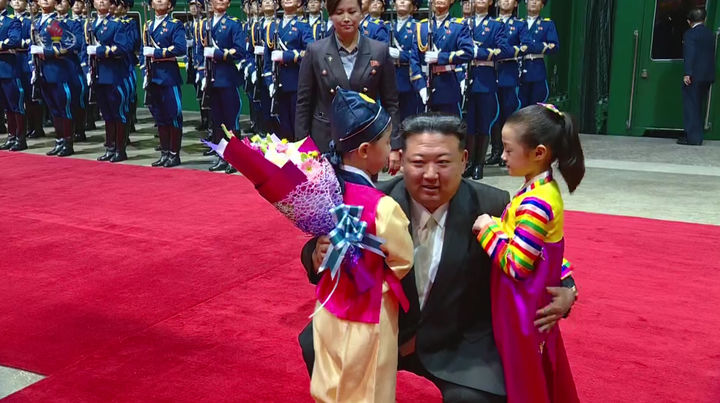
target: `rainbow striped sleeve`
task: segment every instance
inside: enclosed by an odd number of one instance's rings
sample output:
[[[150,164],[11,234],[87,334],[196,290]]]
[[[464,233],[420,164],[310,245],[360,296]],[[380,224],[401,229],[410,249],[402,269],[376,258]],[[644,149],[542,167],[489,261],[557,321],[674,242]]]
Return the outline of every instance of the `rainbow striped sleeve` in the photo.
[[[517,280],[523,280],[533,272],[535,262],[541,253],[550,224],[553,218],[552,207],[545,201],[536,197],[526,197],[515,210],[516,226],[512,238],[508,238],[497,224],[490,225],[485,232],[477,238],[492,260],[499,265],[508,276]]]
[[[563,280],[572,275],[573,270],[573,266],[571,264],[567,259],[563,258],[563,262],[561,270],[561,280]]]

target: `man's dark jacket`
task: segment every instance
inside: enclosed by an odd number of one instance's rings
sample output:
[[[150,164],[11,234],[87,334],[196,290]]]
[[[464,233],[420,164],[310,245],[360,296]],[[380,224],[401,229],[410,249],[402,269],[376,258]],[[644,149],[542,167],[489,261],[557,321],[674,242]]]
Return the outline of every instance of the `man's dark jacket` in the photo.
[[[433,375],[446,381],[500,395],[505,395],[502,366],[494,341],[492,330],[490,298],[490,260],[473,235],[472,228],[475,218],[484,213],[499,217],[509,201],[508,193],[484,184],[463,180],[455,196],[451,199],[447,214],[442,254],[436,276],[424,308],[420,311],[413,269],[402,281],[404,290],[410,302],[410,310],[406,313],[401,312],[399,318],[399,344],[401,345],[416,335],[416,353],[423,366]],[[407,216],[411,217],[411,200],[402,177],[390,181],[378,184],[379,189],[396,200]],[[312,268],[312,253],[316,244],[312,240],[304,247],[302,259],[312,283],[318,280]],[[308,349],[313,347],[302,345],[305,359],[312,363]]]
[[[684,67],[685,75],[691,76],[693,83],[707,82],[711,83],[715,81],[715,38],[711,30],[704,24],[700,24],[692,28],[687,30],[683,37]]]

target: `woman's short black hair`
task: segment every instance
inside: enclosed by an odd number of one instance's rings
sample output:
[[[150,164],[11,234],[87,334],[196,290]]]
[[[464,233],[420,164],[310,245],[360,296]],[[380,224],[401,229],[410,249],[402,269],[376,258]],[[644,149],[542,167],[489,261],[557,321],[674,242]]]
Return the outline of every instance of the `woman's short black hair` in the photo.
[[[339,4],[341,0],[327,0],[326,5],[326,7],[328,11],[328,15],[333,15]],[[357,0],[358,6],[361,10],[362,8],[362,0]]]
[[[405,150],[405,146],[407,139],[415,135],[429,132],[458,137],[460,150],[464,149],[465,145],[465,139],[467,130],[466,125],[459,116],[443,113],[433,112],[429,112],[410,117],[404,120],[401,126],[400,131],[403,141],[403,150]]]

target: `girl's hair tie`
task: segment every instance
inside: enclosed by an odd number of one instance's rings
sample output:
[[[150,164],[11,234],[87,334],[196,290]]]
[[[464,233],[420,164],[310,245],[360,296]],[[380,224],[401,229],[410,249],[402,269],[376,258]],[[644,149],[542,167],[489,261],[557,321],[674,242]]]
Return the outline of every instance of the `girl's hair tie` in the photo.
[[[538,103],[536,104],[542,106],[545,108],[557,114],[558,116],[563,117],[564,117],[564,113],[559,110],[555,105],[548,103]]]

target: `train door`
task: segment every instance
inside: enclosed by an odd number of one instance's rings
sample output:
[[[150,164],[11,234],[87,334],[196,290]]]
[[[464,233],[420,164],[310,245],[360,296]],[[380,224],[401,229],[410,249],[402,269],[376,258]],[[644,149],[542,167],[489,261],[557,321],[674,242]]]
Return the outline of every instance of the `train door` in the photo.
[[[682,106],[683,49],[682,42],[683,34],[689,28],[686,16],[690,9],[697,6],[707,6],[709,16],[715,15],[716,2],[701,0],[645,0],[634,6],[618,6],[616,13],[616,20],[613,44],[613,59],[611,93],[611,104],[608,131],[612,134],[625,134],[641,136],[648,130],[658,129],[683,130]],[[711,16],[707,24],[712,28],[714,23]]]

